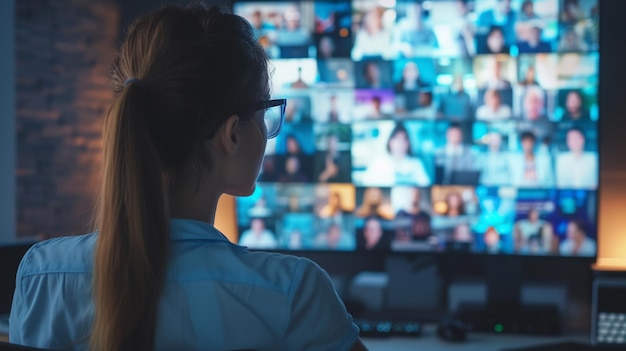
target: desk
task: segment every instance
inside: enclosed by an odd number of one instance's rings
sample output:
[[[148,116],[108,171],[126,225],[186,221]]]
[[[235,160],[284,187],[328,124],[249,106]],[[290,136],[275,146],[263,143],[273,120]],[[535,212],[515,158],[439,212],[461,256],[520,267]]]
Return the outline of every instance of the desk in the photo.
[[[461,343],[453,343],[444,341],[438,338],[434,332],[434,327],[430,328],[427,327],[421,337],[368,338],[363,338],[363,341],[370,351],[438,351],[442,350],[477,351],[499,351],[505,348],[524,347],[557,342],[574,341],[585,342],[589,340],[589,337],[542,337],[530,336],[508,335],[484,334],[476,333],[470,334],[465,342]],[[0,334],[0,341],[8,342],[8,335]]]
[[[501,334],[479,333],[470,333],[465,341],[461,343],[448,342],[438,338],[435,331],[435,326],[426,325],[424,329],[424,334],[420,337],[403,337],[381,338],[363,338],[363,341],[370,351],[437,351],[441,350],[478,351],[499,351],[506,348],[527,347],[545,344],[570,341],[583,342],[588,342],[590,338],[584,335],[547,337],[543,336]]]

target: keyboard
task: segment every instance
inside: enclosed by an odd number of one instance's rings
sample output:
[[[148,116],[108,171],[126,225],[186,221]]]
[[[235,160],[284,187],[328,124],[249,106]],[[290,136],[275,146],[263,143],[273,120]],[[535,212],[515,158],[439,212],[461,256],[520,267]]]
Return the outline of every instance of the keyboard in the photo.
[[[597,337],[597,341],[599,344],[614,345],[623,345],[626,349],[626,313],[610,313],[602,312],[598,314]]]
[[[374,319],[360,319],[358,318],[353,320],[360,330],[360,336],[367,337],[379,337],[402,336],[420,336],[422,333],[422,324],[414,321],[397,321]]]

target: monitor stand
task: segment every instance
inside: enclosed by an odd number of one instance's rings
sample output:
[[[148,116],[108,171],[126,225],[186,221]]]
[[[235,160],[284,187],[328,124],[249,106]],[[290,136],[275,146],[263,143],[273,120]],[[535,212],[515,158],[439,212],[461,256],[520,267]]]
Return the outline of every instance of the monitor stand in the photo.
[[[523,304],[521,295],[522,287],[522,261],[520,257],[499,255],[485,257],[484,264],[484,269],[487,288],[487,302],[482,304],[478,303],[461,303],[453,315],[467,324],[470,330],[482,332],[511,333],[554,335],[561,333],[561,323],[558,306],[554,305],[538,304]]]

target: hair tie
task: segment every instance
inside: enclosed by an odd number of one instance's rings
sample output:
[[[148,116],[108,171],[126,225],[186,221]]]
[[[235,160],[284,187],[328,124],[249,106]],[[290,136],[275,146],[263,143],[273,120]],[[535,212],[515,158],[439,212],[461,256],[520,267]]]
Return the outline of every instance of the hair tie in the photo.
[[[124,83],[125,88],[126,87],[131,84],[134,83],[136,83],[141,84],[141,80],[137,78],[131,77],[132,78],[128,78]]]

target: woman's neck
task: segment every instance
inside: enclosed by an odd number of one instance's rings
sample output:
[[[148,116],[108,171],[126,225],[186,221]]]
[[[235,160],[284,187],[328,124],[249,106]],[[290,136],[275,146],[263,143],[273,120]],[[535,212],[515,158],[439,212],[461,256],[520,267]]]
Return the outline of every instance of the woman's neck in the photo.
[[[183,171],[177,173],[173,179],[169,191],[169,217],[191,219],[214,224],[216,210],[218,201],[221,194],[208,184],[216,184],[204,178],[210,176],[205,172],[204,177],[199,181],[196,175],[198,172],[194,170]]]

